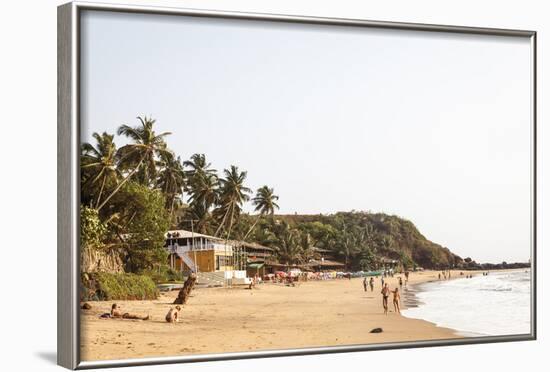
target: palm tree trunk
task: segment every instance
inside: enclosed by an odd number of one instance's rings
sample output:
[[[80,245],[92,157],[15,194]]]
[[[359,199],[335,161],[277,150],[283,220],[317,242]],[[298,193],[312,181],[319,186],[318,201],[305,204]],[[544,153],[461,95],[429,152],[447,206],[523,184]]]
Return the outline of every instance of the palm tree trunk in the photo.
[[[215,230],[214,236],[218,236],[218,234],[221,228],[224,224],[230,209],[228,207],[228,209],[224,215],[224,216],[219,226],[216,231]]]
[[[147,155],[144,155],[138,164],[121,182],[105,200],[101,204],[97,209],[97,211],[101,210],[105,205],[120,189],[131,177],[134,173],[135,174],[143,162],[146,156]]]
[[[171,218],[173,218],[173,214],[175,201],[175,194],[174,196],[173,194],[171,203],[170,214]]]
[[[262,216],[262,214],[260,213],[251,227],[245,235],[242,240],[245,241],[248,236],[253,230],[256,225],[259,221]]]
[[[229,238],[231,233],[233,223],[234,209],[234,204],[232,204],[231,208],[230,223],[227,236],[226,237],[226,242]]]
[[[105,175],[104,175],[102,183],[98,197],[96,203],[96,208],[98,207],[102,193],[103,191],[107,176]]]
[[[231,209],[230,225],[229,226],[228,232],[226,236],[225,246],[227,250],[228,241],[230,236],[233,223],[234,208],[234,204],[232,204]],[[233,270],[235,269],[234,264],[234,262],[231,262],[232,266],[233,266]]]

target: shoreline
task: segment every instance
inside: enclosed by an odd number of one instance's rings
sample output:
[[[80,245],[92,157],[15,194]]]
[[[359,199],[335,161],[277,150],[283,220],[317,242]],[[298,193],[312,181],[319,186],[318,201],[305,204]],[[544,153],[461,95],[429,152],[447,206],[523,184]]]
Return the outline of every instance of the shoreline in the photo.
[[[461,270],[450,270],[453,276],[449,279],[444,279],[440,280],[436,278],[429,280],[414,283],[410,285],[410,288],[406,288],[408,291],[402,293],[403,297],[407,297],[408,305],[407,307],[403,307],[403,309],[413,307],[418,307],[418,305],[423,304],[417,297],[415,294],[423,291],[420,287],[430,283],[441,282],[445,282],[450,280],[467,279],[466,277],[460,275]],[[507,269],[485,270],[472,270],[468,271],[462,270],[462,272],[466,274],[470,274],[475,277],[485,272],[489,273],[493,273],[512,272],[529,270],[530,269],[521,268],[517,269]],[[429,271],[437,273],[440,271]],[[459,275],[454,275],[455,271]],[[462,331],[457,330],[458,333]],[[402,302],[405,304],[405,301]]]
[[[427,320],[410,318],[394,313],[390,297],[390,314],[383,315],[382,303],[380,277],[375,279],[374,291],[364,292],[361,278],[301,282],[295,287],[265,283],[252,290],[241,288],[201,288],[194,291],[187,305],[183,307],[180,323],[170,325],[163,320],[165,315],[177,295],[177,291],[162,293],[156,301],[116,301],[125,312],[151,315],[152,320],[142,321],[119,319],[100,319],[98,315],[108,311],[112,302],[99,301],[91,302],[92,310],[81,310],[81,350],[82,360],[102,360],[144,357],[188,355],[334,346],[429,340],[445,340],[467,337],[452,329],[438,326]],[[411,272],[408,284],[402,286],[402,310],[416,305],[414,295],[419,285],[437,280],[437,271]],[[395,274],[393,278],[385,278],[392,290],[398,285],[398,277],[403,275]],[[382,333],[374,334],[369,331],[379,327],[383,329]],[[457,271],[452,271],[452,280],[460,277]]]
[[[403,306],[403,310],[420,307],[427,304],[418,298],[417,294],[430,290],[425,288],[428,284],[442,283],[453,280],[462,279],[468,279],[464,276],[454,276],[450,279],[443,279],[441,280],[437,279],[420,282],[413,284],[403,293],[403,297],[407,298],[402,302],[407,306]],[[491,334],[474,331],[441,325],[423,317],[409,317],[409,319],[420,319],[432,323],[437,327],[441,327],[451,329],[458,335],[464,337],[484,337],[491,336]],[[501,273],[522,272],[529,269],[521,268],[517,268],[515,269],[503,269],[487,270],[463,271],[465,275],[468,274],[475,278],[476,277],[483,273]]]
[[[457,275],[453,276],[449,279],[442,279],[440,280],[435,277],[431,280],[414,283],[407,287],[402,294],[403,299],[402,302],[403,303],[402,310],[419,307],[425,304],[418,298],[417,294],[426,290],[421,288],[427,284],[439,282],[445,282],[454,280],[467,279],[466,277],[460,275],[460,270],[456,270]],[[422,320],[431,324],[435,327],[448,329],[454,332],[457,336],[464,337],[480,337],[485,335],[466,332],[456,329],[441,326],[427,319],[421,318],[414,318],[403,315],[405,318]],[[462,271],[466,274],[476,276],[487,271]],[[495,271],[511,271],[509,270],[492,270]],[[451,274],[455,274],[455,271],[451,269]]]

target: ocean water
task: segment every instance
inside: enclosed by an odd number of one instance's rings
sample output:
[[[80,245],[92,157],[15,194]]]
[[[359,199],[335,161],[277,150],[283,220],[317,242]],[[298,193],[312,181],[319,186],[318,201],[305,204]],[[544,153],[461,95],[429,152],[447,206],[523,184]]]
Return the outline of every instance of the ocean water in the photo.
[[[530,287],[530,272],[520,271],[497,273],[493,272],[486,276],[481,275],[468,279],[464,278],[426,283],[419,286],[416,297],[419,302],[418,307],[412,307],[403,311],[403,315],[407,317],[427,320],[439,326],[455,329],[465,336],[510,335],[530,333]]]

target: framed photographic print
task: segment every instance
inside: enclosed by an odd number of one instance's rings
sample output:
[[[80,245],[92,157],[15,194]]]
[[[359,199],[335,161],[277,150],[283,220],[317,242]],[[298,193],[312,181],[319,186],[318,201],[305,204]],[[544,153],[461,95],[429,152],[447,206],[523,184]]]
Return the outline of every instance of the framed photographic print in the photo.
[[[261,357],[524,340],[536,338],[536,88],[536,32],[530,31],[419,24],[72,2],[58,7],[58,364],[71,369]]]

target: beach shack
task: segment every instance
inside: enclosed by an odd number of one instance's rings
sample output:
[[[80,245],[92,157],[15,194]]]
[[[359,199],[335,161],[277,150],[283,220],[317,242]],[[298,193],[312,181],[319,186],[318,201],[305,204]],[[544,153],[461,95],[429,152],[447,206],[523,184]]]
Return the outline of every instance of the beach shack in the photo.
[[[169,253],[169,264],[172,269],[187,272],[225,272],[234,270],[233,262],[234,246],[231,242],[227,242],[220,238],[184,230],[170,230],[165,234],[166,240],[165,247]]]
[[[399,260],[386,257],[381,257],[379,260],[379,262],[382,268],[385,269],[392,270],[396,270],[400,264],[400,262]]]
[[[343,270],[345,268],[345,264],[336,260],[335,256],[333,252],[327,249],[318,248],[317,246],[312,248],[315,258],[306,263],[305,267],[310,270],[315,271],[330,271],[334,270],[339,271]]]
[[[307,264],[303,265],[308,269],[312,271],[318,272],[327,271],[340,271],[344,270],[346,264],[339,262],[330,260],[326,260],[322,258],[318,260],[310,260]]]
[[[273,273],[273,270],[269,264],[273,259],[273,255],[274,251],[272,248],[268,247],[255,243],[240,242],[240,247],[242,248],[246,258],[246,271],[248,277],[253,277],[258,274],[261,277],[265,276],[266,274]]]

